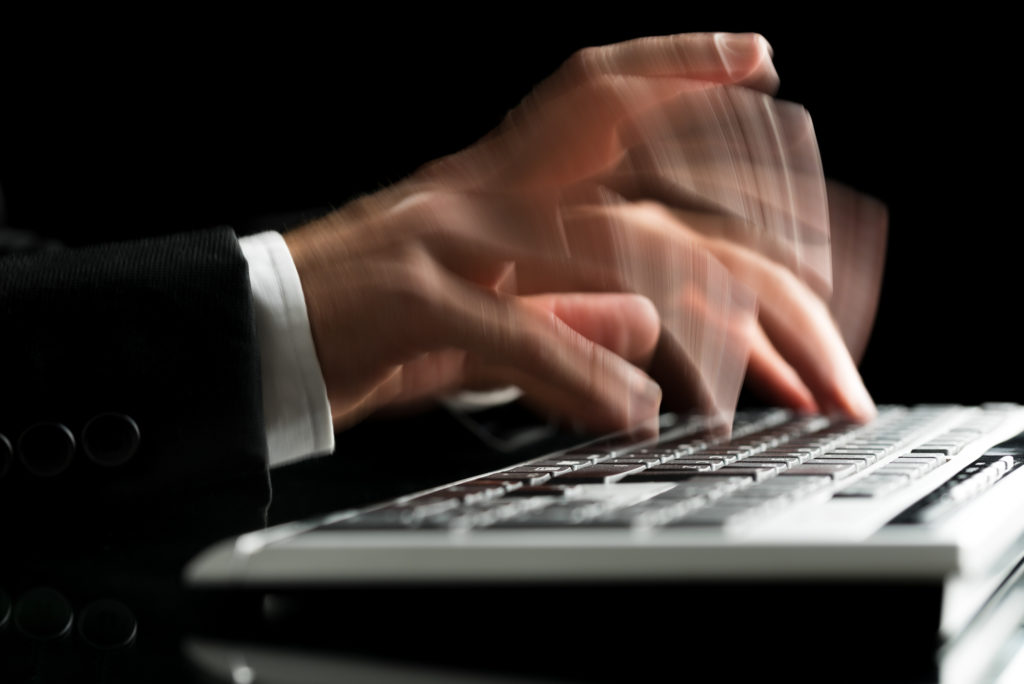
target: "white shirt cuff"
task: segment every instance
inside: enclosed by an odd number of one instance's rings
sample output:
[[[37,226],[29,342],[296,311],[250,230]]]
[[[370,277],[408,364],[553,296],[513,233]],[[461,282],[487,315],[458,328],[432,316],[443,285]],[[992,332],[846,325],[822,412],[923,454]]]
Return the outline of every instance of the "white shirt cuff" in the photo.
[[[272,231],[240,238],[239,242],[248,264],[255,309],[256,331],[260,350],[264,412],[270,467],[280,466],[310,456],[331,453],[335,447],[332,416],[324,380],[315,349],[300,279],[285,241],[279,233]]]

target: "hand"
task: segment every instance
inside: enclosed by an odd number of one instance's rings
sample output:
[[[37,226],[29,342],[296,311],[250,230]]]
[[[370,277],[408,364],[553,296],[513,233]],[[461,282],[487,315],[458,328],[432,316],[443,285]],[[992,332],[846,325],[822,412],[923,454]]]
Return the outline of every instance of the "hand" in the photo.
[[[286,236],[302,277],[313,332],[337,427],[349,424],[380,407],[467,388],[517,384],[545,410],[603,430],[637,424],[656,415],[660,398],[659,387],[638,368],[650,359],[659,335],[659,317],[651,302],[637,295],[613,293],[557,294],[522,297],[500,293],[501,267],[511,254],[482,240],[479,231],[462,238],[476,212],[456,196],[424,192],[355,222],[336,225],[334,215]]]
[[[656,418],[661,391],[641,370],[657,348],[670,347],[674,361],[668,381],[685,388],[692,403],[714,414],[730,417],[749,351],[754,353],[751,370],[785,402],[801,408],[818,408],[814,394],[838,385],[840,401],[821,401],[819,406],[865,415],[848,352],[813,292],[781,299],[816,331],[805,345],[771,345],[785,325],[757,326],[755,297],[743,284],[769,288],[774,273],[785,278],[786,256],[803,244],[806,229],[820,237],[822,214],[813,201],[794,203],[793,182],[823,192],[802,194],[825,201],[814,143],[798,125],[790,138],[772,131],[766,141],[804,152],[782,162],[733,136],[708,147],[709,132],[721,133],[720,107],[696,106],[724,96],[747,106],[722,105],[742,121],[778,120],[769,96],[732,83],[772,92],[778,83],[765,41],[756,35],[704,34],[647,39],[582,51],[536,89],[495,133],[468,149],[428,165],[404,183],[361,200],[286,236],[299,270],[310,311],[311,323],[337,426],[347,424],[382,406],[465,387],[517,383],[545,412],[598,429],[629,427]],[[737,256],[736,246],[788,245],[777,272],[765,264],[779,264],[756,250]],[[846,359],[839,375],[807,361],[824,350],[828,359]],[[682,167],[693,177],[733,180],[689,187],[680,182]],[[751,212],[738,212],[720,197],[739,190]],[[791,232],[750,231],[781,215]],[[731,242],[720,242],[722,225],[742,227]],[[705,145],[698,165],[692,160],[693,141]],[[812,381],[800,387],[801,373],[811,372]]]

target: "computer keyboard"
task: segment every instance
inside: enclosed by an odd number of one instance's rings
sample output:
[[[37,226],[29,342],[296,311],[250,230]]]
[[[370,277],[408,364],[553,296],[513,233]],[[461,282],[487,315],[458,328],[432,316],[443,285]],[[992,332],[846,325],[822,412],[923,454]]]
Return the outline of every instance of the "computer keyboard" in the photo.
[[[883,671],[894,681],[935,681],[936,644],[943,644],[942,658],[959,665],[978,662],[977,643],[994,649],[1004,639],[991,631],[1019,624],[1024,604],[1014,599],[1024,564],[1024,406],[1005,404],[884,406],[869,424],[773,409],[739,413],[728,439],[691,416],[664,415],[659,437],[640,440],[619,436],[597,440],[375,505],[253,531],[208,547],[185,568],[186,582],[203,592],[239,591],[241,595],[289,602],[273,614],[288,615],[300,604],[326,625],[341,615],[376,642],[394,628],[394,611],[380,611],[380,605],[399,605],[403,614],[443,622],[415,642],[431,657],[456,644],[452,662],[464,663],[467,652],[493,660],[493,631],[452,606],[527,606],[556,615],[564,675],[578,682],[578,653],[593,651],[594,626],[615,625],[608,616],[629,615],[635,624],[661,624],[665,606],[682,606],[686,618],[672,622],[674,640],[711,663],[735,656],[735,643],[726,638],[741,622],[746,634],[799,634],[801,671],[805,680],[835,679],[835,644],[859,644],[870,634],[873,646],[855,659],[852,681],[872,681]],[[635,652],[591,661],[596,681],[637,680]],[[653,649],[660,661],[639,679],[652,679],[681,666],[676,650]],[[743,655],[756,669],[776,655],[776,642],[755,639],[757,650]],[[308,615],[289,624],[320,624]],[[517,656],[508,660],[516,666],[533,661]]]
[[[624,528],[636,531],[677,528],[706,529],[734,533],[808,502],[832,499],[868,500],[888,497],[952,461],[968,445],[998,429],[1019,406],[995,404],[978,407],[950,406],[881,407],[877,418],[868,424],[770,409],[738,413],[730,438],[715,435],[698,417],[664,415],[659,438],[640,441],[621,436],[596,441],[428,491],[329,518],[319,529],[343,530],[432,529],[454,531],[576,527]],[[958,468],[945,483],[895,519],[894,523],[929,522],[979,493],[1019,465],[1020,457],[989,452]]]

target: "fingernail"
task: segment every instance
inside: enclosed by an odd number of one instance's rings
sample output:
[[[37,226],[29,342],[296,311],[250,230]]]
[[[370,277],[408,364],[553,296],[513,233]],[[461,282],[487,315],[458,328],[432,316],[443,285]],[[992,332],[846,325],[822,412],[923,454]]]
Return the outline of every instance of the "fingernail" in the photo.
[[[748,72],[755,63],[754,58],[766,53],[770,56],[774,53],[772,48],[764,38],[758,34],[748,33],[739,34],[725,33],[720,33],[715,35],[715,42],[722,60],[731,75]]]

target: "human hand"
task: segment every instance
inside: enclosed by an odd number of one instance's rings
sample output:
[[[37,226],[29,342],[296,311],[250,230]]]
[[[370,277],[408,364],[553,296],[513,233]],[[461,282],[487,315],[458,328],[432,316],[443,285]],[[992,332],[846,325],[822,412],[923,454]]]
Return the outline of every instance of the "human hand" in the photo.
[[[461,197],[426,191],[357,221],[338,225],[334,215],[286,236],[303,280],[312,328],[337,427],[349,424],[377,409],[463,389],[516,384],[549,413],[580,421],[600,430],[635,425],[656,415],[660,398],[659,387],[637,367],[647,364],[659,336],[658,314],[649,301],[637,295],[613,293],[559,293],[523,297],[501,293],[502,269],[511,254],[498,236],[478,230],[474,218],[480,214]]]
[[[749,381],[763,396],[803,410],[842,413],[864,421],[874,415],[874,406],[858,374],[851,352],[862,353],[874,314],[883,263],[886,218],[883,206],[850,190],[826,184],[810,117],[802,107],[770,98],[778,83],[766,41],[755,35],[727,36],[720,34],[646,39],[577,53],[560,73],[539,87],[493,135],[472,148],[428,167],[427,176],[443,175],[449,186],[497,184],[518,188],[568,188],[575,182],[614,190],[622,201],[654,200],[675,210],[675,218],[705,247],[761,298],[760,322],[749,335]],[[730,403],[738,375],[722,363],[694,349],[691,318],[675,317],[675,339],[690,339],[686,353],[718,410]],[[699,68],[673,73],[667,53],[677,48],[686,53],[689,66],[727,61],[719,49],[727,41],[737,49],[732,69]],[[626,279],[629,287],[653,299],[664,316],[676,292],[664,285],[653,290],[637,286],[644,264],[633,263]],[[845,285],[837,298],[832,297],[834,275]],[[729,363],[747,353],[737,345]],[[737,310],[729,318],[742,321],[745,315]]]
[[[838,409],[865,418],[871,406],[835,326],[812,291],[774,298],[776,311],[792,314],[812,331],[804,345],[787,344],[786,322],[758,326],[750,285],[774,293],[773,282],[789,271],[817,276],[816,289],[828,293],[830,271],[821,268],[821,251],[801,249],[827,233],[823,184],[812,134],[796,125],[760,133],[754,143],[723,133],[722,109],[740,123],[779,123],[778,111],[765,94],[722,84],[740,84],[771,93],[778,84],[765,41],[759,37],[706,34],[645,39],[580,52],[535,90],[496,132],[466,150],[428,165],[406,182],[349,205],[322,220],[286,236],[300,272],[337,426],[346,425],[378,407],[469,386],[514,383],[548,412],[599,430],[633,426],[656,416],[660,391],[641,370],[657,344],[673,350],[668,382],[684,387],[691,404],[728,420],[750,352],[752,375],[785,403],[802,408]],[[611,335],[617,322],[632,332]],[[832,367],[813,362],[822,353]],[[789,155],[774,155],[780,141]],[[727,200],[738,195],[742,212]]]

